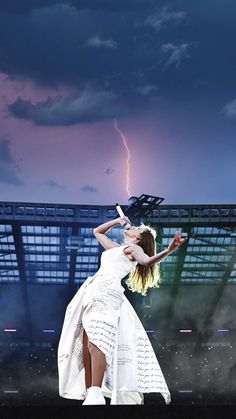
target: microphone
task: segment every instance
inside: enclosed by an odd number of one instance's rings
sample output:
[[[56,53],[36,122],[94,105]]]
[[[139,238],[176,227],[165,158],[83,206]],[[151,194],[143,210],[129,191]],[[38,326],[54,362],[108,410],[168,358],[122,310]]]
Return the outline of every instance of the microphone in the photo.
[[[116,205],[116,209],[118,213],[120,216],[120,217],[124,217],[124,214],[119,204],[117,202]],[[131,226],[129,223],[125,225],[124,228],[127,229],[131,227]]]

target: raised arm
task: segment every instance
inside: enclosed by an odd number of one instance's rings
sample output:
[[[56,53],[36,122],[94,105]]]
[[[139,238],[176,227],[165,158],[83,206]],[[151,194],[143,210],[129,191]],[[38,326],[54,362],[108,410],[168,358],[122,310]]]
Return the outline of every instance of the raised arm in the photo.
[[[186,242],[187,238],[181,238],[180,234],[177,230],[173,239],[169,245],[168,248],[160,252],[155,255],[150,257],[145,253],[141,247],[135,244],[129,247],[130,251],[130,252],[134,259],[140,264],[149,267],[161,262],[163,260],[169,255],[177,248],[181,245]]]
[[[113,220],[104,223],[100,225],[93,230],[93,232],[96,238],[101,244],[105,249],[108,249],[121,246],[117,243],[108,238],[105,233],[109,231],[112,228],[118,225],[124,226],[128,223],[131,223],[128,217],[124,216],[125,217],[119,217]]]

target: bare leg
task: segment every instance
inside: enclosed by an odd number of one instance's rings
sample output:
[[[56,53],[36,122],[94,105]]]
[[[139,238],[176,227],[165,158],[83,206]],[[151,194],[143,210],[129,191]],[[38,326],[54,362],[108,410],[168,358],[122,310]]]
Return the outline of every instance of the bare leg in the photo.
[[[91,386],[91,360],[90,353],[88,347],[88,337],[84,329],[83,338],[83,360],[85,371],[85,380],[86,388],[92,387]]]
[[[92,380],[91,386],[96,386],[101,387],[106,366],[106,362],[104,353],[95,345],[90,342],[89,342],[88,346],[91,358],[91,362]]]

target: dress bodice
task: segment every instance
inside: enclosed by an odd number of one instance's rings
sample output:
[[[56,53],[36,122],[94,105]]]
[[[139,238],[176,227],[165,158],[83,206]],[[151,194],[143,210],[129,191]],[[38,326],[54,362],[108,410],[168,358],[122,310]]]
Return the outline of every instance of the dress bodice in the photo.
[[[101,264],[100,268],[97,272],[97,275],[101,274],[102,275],[108,274],[117,278],[121,279],[131,272],[132,268],[133,270],[137,264],[137,261],[131,261],[124,252],[125,247],[129,245],[125,244],[118,247],[114,247],[103,252],[101,258]]]

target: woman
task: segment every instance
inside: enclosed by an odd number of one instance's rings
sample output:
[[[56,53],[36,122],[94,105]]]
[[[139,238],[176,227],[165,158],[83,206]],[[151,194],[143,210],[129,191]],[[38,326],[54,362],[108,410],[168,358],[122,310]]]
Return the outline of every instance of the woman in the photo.
[[[149,287],[159,287],[159,268],[157,264],[188,239],[181,238],[180,232],[176,231],[175,235],[167,249],[157,254],[155,252],[155,231],[148,226],[133,227],[124,231],[125,244],[121,245],[113,241],[105,235],[110,229],[118,225],[124,226],[131,223],[128,217],[124,216],[105,223],[94,229],[94,234],[97,239],[106,250],[102,253],[101,266],[95,275],[87,278],[67,307],[60,340],[58,350],[59,393],[61,397],[76,399],[85,399],[82,405],[106,404],[104,396],[111,397],[111,404],[143,404],[143,393],[160,392],[163,396],[167,404],[170,403],[170,394],[159,364],[145,331],[136,313],[127,299],[124,295],[124,289],[121,284],[121,279],[131,273],[128,280],[128,286],[132,291],[136,291],[145,295]]]

